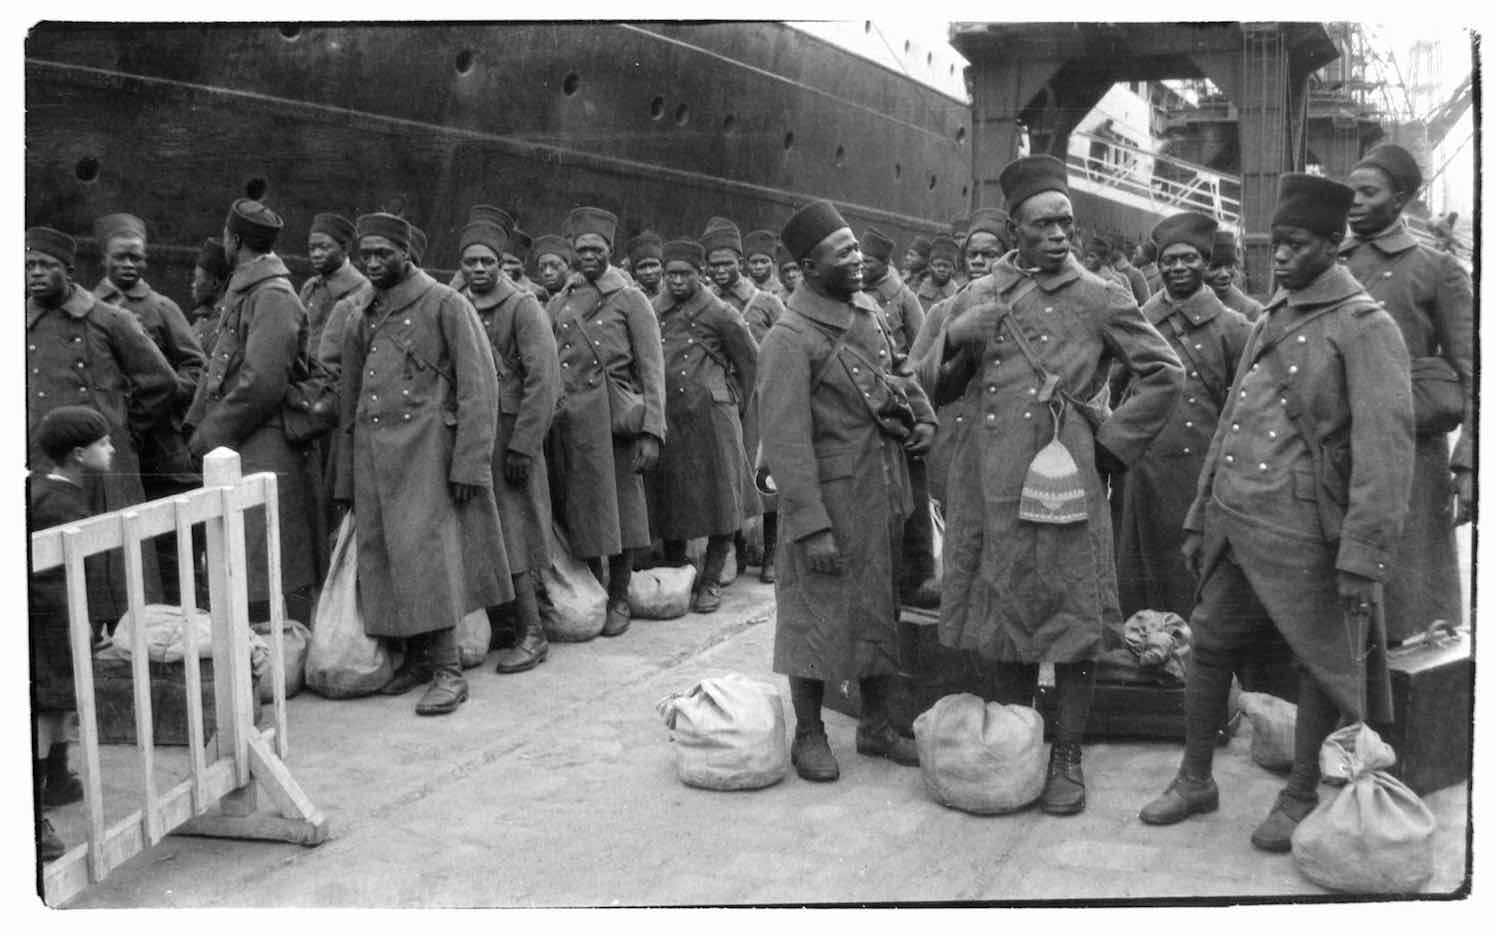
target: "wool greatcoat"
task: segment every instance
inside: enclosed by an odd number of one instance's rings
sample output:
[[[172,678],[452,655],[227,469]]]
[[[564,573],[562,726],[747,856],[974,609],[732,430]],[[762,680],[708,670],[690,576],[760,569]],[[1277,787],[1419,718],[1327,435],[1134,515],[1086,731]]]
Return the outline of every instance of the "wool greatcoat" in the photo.
[[[493,290],[483,296],[464,291],[478,314],[495,357],[499,395],[499,412],[492,464],[492,482],[512,576],[533,569],[545,569],[551,564],[550,545],[552,514],[544,444],[562,388],[556,345],[546,313],[534,295],[502,275]],[[517,487],[506,480],[504,470],[506,451],[532,458],[526,484]]]
[[[359,596],[367,635],[384,637],[410,637],[457,626],[468,612],[504,603],[514,597],[507,554],[492,487],[492,460],[500,404],[494,357],[476,312],[463,296],[416,268],[390,290],[374,289],[355,307],[342,354],[340,431],[348,437],[335,450],[344,463],[337,472],[336,499],[352,502],[356,518]],[[473,485],[481,490],[462,505],[453,501],[449,484]]]
[[[897,575],[904,520],[913,508],[902,441],[882,431],[872,412],[890,399],[894,383],[908,398],[917,422],[936,423],[926,396],[913,376],[891,376],[895,351],[878,306],[863,292],[842,303],[804,288],[794,291],[786,314],[772,327],[760,349],[758,376],[764,457],[780,493],[780,546],[776,553],[776,622],[772,670],[787,675],[835,682],[897,673]],[[844,565],[841,575],[814,574],[798,541],[821,531],[831,531]]]
[[[342,265],[331,274],[314,276],[304,282],[298,295],[307,311],[308,320],[307,353],[311,358],[317,359],[324,331],[329,322],[332,309],[338,301],[370,285],[368,279],[346,258]]]
[[[1168,341],[1186,371],[1184,389],[1164,429],[1151,441],[1142,457],[1122,476],[1122,519],[1116,529],[1116,558],[1121,611],[1124,618],[1145,609],[1175,612],[1185,621],[1191,617],[1198,582],[1181,559],[1182,525],[1195,494],[1198,477],[1251,327],[1246,318],[1222,305],[1208,286],[1179,302],[1162,289],[1149,300],[1141,311]]]
[[[132,314],[96,299],[90,292],[74,284],[60,308],[48,309],[29,297],[26,304],[27,431],[29,465],[43,471],[51,464],[37,444],[41,419],[55,407],[72,404],[92,406],[105,417],[116,452],[111,472],[89,476],[87,493],[91,514],[113,511],[145,501],[134,440],[169,421],[176,384],[171,366]],[[117,550],[105,554],[103,575],[89,576],[88,604],[90,620],[118,620],[128,607],[123,553]],[[142,550],[147,602],[161,599],[161,591],[155,549]]]
[[[1223,305],[1239,313],[1248,321],[1252,323],[1264,313],[1264,305],[1246,294],[1237,286],[1231,283],[1220,300]]]
[[[737,532],[741,527],[748,470],[741,431],[741,414],[753,393],[756,378],[757,346],[740,314],[701,287],[690,298],[679,302],[665,290],[651,301],[661,329],[665,367],[667,435],[658,466],[645,478],[653,533],[664,540],[681,540]]]
[[[1457,372],[1465,399],[1470,401],[1456,447],[1450,456],[1448,435],[1440,431],[1416,434],[1414,474],[1404,532],[1384,588],[1387,636],[1394,641],[1421,632],[1435,619],[1457,622],[1462,618],[1462,596],[1450,490],[1451,470],[1474,468],[1475,411],[1473,407],[1473,295],[1470,277],[1453,256],[1419,244],[1399,220],[1395,226],[1368,240],[1349,238],[1341,248],[1341,260],[1374,300],[1397,322],[1411,358],[1442,356]]]
[[[1019,268],[1013,251],[956,298],[938,339],[945,352],[936,400],[940,405],[963,395],[972,418],[958,437],[949,475],[939,636],[945,646],[977,651],[986,659],[1019,662],[1074,662],[1092,658],[1105,625],[1120,626],[1109,504],[1095,465],[1096,442],[1128,467],[1136,462],[1169,419],[1183,384],[1183,369],[1165,339],[1147,322],[1126,288],[1093,275],[1070,257],[1058,272],[1030,274]],[[1003,325],[984,343],[950,344],[947,334],[959,317],[983,304],[1003,305],[1046,369],[1060,378],[1058,387],[1079,401],[1088,400],[1105,385],[1112,358],[1134,377],[1137,390],[1094,431],[1076,408],[1059,403],[1061,440],[1079,469],[1087,503],[1087,521],[1065,525],[1030,523],[1019,518],[1020,495],[1032,458],[1055,437],[1053,413],[1036,399],[1043,382]]]
[[[971,416],[967,415],[965,405],[966,396],[936,406],[938,426],[932,447],[925,457],[927,463],[929,496],[946,509],[948,472],[955,447],[955,439]],[[937,340],[952,309],[954,299],[950,297],[938,301],[928,310],[910,352],[909,364],[930,399],[935,399],[943,348]],[[955,296],[967,289],[970,283],[965,282],[955,291]]]
[[[662,343],[656,316],[645,296],[617,268],[607,268],[594,283],[579,273],[571,274],[563,290],[553,297],[546,307],[557,343],[564,391],[549,439],[548,459],[553,481],[552,491],[575,557],[615,556],[625,549],[649,547],[651,538],[642,476],[632,469],[635,439],[613,435],[607,379],[632,387],[644,397],[645,411],[642,432],[666,442]]]
[[[893,269],[888,269],[886,275],[875,283],[865,287],[865,293],[873,299],[881,311],[886,329],[896,346],[897,352],[903,356],[907,355],[920,329],[923,318],[923,307],[912,288],[904,283]]]
[[[294,363],[305,344],[306,314],[290,283],[290,273],[278,255],[268,253],[237,267],[231,276],[223,302],[224,311],[211,360],[184,422],[193,428],[188,447],[199,458],[221,445],[239,453],[242,473],[276,472],[282,594],[319,581],[313,513],[320,467],[310,446],[292,444],[285,437],[282,420],[283,402]],[[251,511],[245,518],[248,596],[252,602],[269,599],[264,511]]]
[[[748,277],[742,276],[728,290],[713,286],[713,294],[740,314],[757,346],[764,340],[770,329],[785,311],[784,300],[769,291],[756,288]],[[747,463],[754,465],[760,448],[760,406],[758,393],[752,393],[742,412],[741,429]],[[742,500],[748,517],[777,511],[778,495],[761,493],[755,486],[752,472],[748,472]]]
[[[952,297],[959,289],[958,284],[951,278],[941,287],[935,285],[932,279],[928,277],[923,279],[921,283],[915,288],[914,293],[924,314],[928,314],[936,303]],[[915,345],[915,338],[911,343]]]
[[[1279,290],[1254,326],[1209,450],[1184,528],[1204,534],[1203,579],[1206,584],[1228,552],[1299,663],[1348,718],[1386,721],[1390,718],[1389,685],[1379,616],[1368,631],[1341,612],[1336,573],[1343,570],[1377,582],[1388,579],[1397,552],[1412,476],[1412,415],[1406,349],[1399,329],[1345,268],[1335,265],[1301,291]],[[1336,544],[1331,545],[1318,516],[1316,462],[1290,414],[1301,406],[1304,424],[1342,476],[1336,483],[1348,504]],[[1190,622],[1195,642],[1213,640],[1216,615],[1201,603]]]

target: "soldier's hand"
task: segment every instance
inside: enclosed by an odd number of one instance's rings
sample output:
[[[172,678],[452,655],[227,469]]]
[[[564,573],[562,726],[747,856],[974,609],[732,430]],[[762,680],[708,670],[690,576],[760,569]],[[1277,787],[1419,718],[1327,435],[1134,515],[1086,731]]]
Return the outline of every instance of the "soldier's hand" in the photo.
[[[827,575],[841,575],[843,570],[843,561],[838,549],[831,530],[824,530],[809,536],[800,541],[810,569],[815,573]]]
[[[345,499],[334,499],[332,503],[340,519],[353,512],[353,501]]]
[[[981,302],[970,306],[957,316],[950,319],[948,326],[948,341],[950,345],[973,344],[986,345],[994,336],[1004,315],[1010,310],[1007,305],[991,302]]]
[[[634,471],[638,473],[653,470],[658,463],[660,451],[660,444],[654,436],[644,433],[636,437],[632,466]]]
[[[1204,541],[1203,533],[1195,532],[1187,532],[1180,550],[1187,568],[1195,579],[1201,578]]]
[[[1475,497],[1473,473],[1468,470],[1455,470],[1452,475],[1451,488],[1455,498],[1454,507],[1454,527],[1460,526],[1472,522],[1474,517]]]
[[[524,486],[528,482],[532,459],[526,454],[507,450],[504,455],[504,475],[506,482],[514,486]]]
[[[903,444],[905,451],[916,456],[925,455],[930,449],[934,440],[936,428],[933,424],[919,421]]]
[[[1337,574],[1337,584],[1340,602],[1346,614],[1355,615],[1367,615],[1372,613],[1378,586],[1376,582],[1357,574],[1340,570]]]
[[[450,493],[455,503],[460,504],[464,504],[477,495],[482,490],[481,486],[451,482],[449,483]]]

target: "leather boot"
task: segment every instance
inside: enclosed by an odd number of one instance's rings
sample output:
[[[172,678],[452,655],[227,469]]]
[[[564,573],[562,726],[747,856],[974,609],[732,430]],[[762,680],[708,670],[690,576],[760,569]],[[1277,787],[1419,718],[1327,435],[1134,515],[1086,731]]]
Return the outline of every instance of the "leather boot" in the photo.
[[[833,782],[839,778],[839,768],[830,748],[826,734],[821,724],[811,729],[797,728],[791,751],[791,759],[798,776],[811,782]]]
[[[382,695],[397,696],[402,695],[421,685],[427,684],[433,675],[428,657],[428,634],[412,636],[406,640],[406,652],[402,663],[390,679],[379,691]]]
[[[1042,799],[1042,811],[1052,815],[1071,815],[1081,812],[1085,805],[1085,788],[1082,767],[1082,745],[1077,743],[1055,743],[1052,747]]]
[[[42,796],[43,805],[50,807],[62,806],[83,800],[84,792],[80,778],[68,769],[68,745],[64,743],[54,743],[46,759],[45,781]]]
[[[1303,793],[1287,788],[1281,791],[1270,812],[1251,835],[1252,845],[1258,849],[1274,853],[1285,853],[1291,851],[1293,831],[1317,806],[1319,802],[1317,792]]]
[[[614,637],[622,635],[628,630],[631,623],[631,615],[628,599],[628,586],[632,571],[632,556],[630,550],[625,550],[620,554],[609,558],[609,570],[608,600],[605,623],[601,632],[604,637]]]
[[[1216,811],[1219,805],[1219,791],[1212,778],[1201,780],[1179,773],[1164,792],[1140,811],[1139,816],[1142,822],[1151,825],[1171,825],[1182,821],[1194,814]]]
[[[540,617],[535,590],[529,573],[522,573],[514,577],[516,619],[521,631],[520,637],[515,646],[502,650],[498,657],[496,672],[502,674],[519,673],[533,668],[548,658],[549,646]]]
[[[43,817],[39,817],[36,829],[38,857],[42,863],[51,862],[62,856],[66,851],[66,845],[57,834],[49,819]]]
[[[900,735],[890,723],[889,710],[890,676],[866,677],[860,680],[861,713],[860,722],[856,732],[856,751],[867,756],[886,758],[904,766],[918,766],[919,762],[915,741]]]
[[[761,569],[759,575],[759,581],[766,584],[774,584],[776,579],[775,566],[775,561],[779,531],[779,513],[775,511],[763,513],[763,552]]]
[[[454,628],[449,628],[429,635],[429,654],[432,670],[432,682],[415,708],[416,714],[424,716],[442,715],[454,712],[469,696],[468,684],[462,675],[459,653]]]
[[[699,577],[699,586],[694,595],[691,606],[693,611],[699,613],[711,613],[717,611],[722,603],[722,593],[723,587],[720,582],[732,543],[726,538],[710,537],[706,551],[703,569]]]

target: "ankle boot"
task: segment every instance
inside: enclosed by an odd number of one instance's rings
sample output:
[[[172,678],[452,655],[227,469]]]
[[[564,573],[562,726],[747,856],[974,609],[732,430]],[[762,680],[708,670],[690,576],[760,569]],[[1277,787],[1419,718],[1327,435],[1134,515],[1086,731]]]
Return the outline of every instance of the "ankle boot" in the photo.
[[[521,630],[520,638],[514,646],[501,651],[498,657],[496,672],[501,674],[518,673],[534,668],[548,657],[549,645],[540,617],[535,590],[529,574],[524,573],[514,577],[516,597],[515,604],[517,622]]]
[[[609,559],[609,582],[607,590],[608,600],[604,627],[601,632],[604,637],[614,637],[622,635],[629,629],[631,622],[631,614],[628,599],[628,588],[632,571],[631,550],[625,550]]]
[[[727,538],[711,537],[705,553],[704,567],[699,577],[699,584],[692,599],[692,611],[699,613],[712,613],[721,607],[723,586],[719,583],[732,545]]]
[[[1082,811],[1085,805],[1085,788],[1082,767],[1082,744],[1055,742],[1052,747],[1042,799],[1042,811],[1052,815],[1071,815]]]
[[[65,742],[54,743],[46,759],[46,772],[42,798],[43,804],[50,807],[66,805],[82,800],[84,793],[82,784],[78,776],[68,769],[68,746]]]
[[[891,724],[889,714],[889,698],[892,676],[866,677],[860,680],[861,715],[856,734],[856,751],[867,756],[886,758],[904,766],[918,766],[918,755],[914,740],[900,735]]]
[[[775,566],[775,559],[777,551],[777,541],[779,533],[779,515],[776,511],[763,514],[763,552],[761,569],[759,575],[759,581],[766,584],[774,584],[776,579]]]
[[[402,695],[429,681],[433,675],[428,657],[428,635],[417,635],[406,639],[406,652],[402,663],[387,683],[379,691],[382,695],[397,696]]]
[[[833,782],[839,778],[839,769],[830,747],[822,723],[809,727],[798,725],[791,751],[791,759],[798,776],[811,782]]]
[[[433,632],[428,639],[429,655],[432,672],[432,681],[416,707],[416,714],[424,716],[441,715],[453,712],[469,697],[468,685],[462,674],[460,659],[454,628]]]

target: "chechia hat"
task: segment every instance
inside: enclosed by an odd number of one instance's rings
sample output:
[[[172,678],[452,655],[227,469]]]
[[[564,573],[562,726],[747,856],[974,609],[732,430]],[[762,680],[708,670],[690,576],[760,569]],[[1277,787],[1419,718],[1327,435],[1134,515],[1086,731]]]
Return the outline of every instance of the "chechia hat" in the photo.
[[[129,235],[145,240],[147,236],[145,222],[138,217],[127,213],[112,213],[99,217],[94,224],[94,232],[95,240],[102,248],[110,238],[119,235]]]
[[[471,246],[480,245],[487,247],[493,252],[497,260],[503,255],[509,239],[504,230],[497,224],[489,220],[476,220],[467,224],[460,230],[459,247],[461,254]]]
[[[1285,173],[1280,176],[1277,204],[1272,217],[1272,224],[1298,227],[1323,235],[1342,235],[1346,228],[1348,212],[1354,197],[1354,191],[1346,185],[1328,178],[1301,173]]]
[[[830,201],[820,200],[808,204],[798,209],[782,228],[781,240],[794,260],[802,260],[820,243],[831,234],[849,225]]]
[[[347,249],[354,237],[355,231],[354,223],[344,216],[334,213],[319,213],[314,216],[309,233],[321,233],[328,236]]]
[[[356,232],[358,237],[375,236],[383,237],[405,249],[410,249],[413,229],[407,220],[399,216],[383,212],[361,215],[356,222]]]
[[[616,215],[606,210],[590,206],[580,206],[574,208],[566,218],[565,231],[568,237],[574,241],[582,235],[592,234],[600,236],[609,244],[613,244],[618,220]]]
[[[195,265],[202,268],[217,279],[223,279],[229,275],[230,269],[224,251],[222,242],[215,238],[207,238],[200,247],[195,261]]]
[[[774,258],[777,241],[775,234],[768,230],[760,229],[745,234],[743,238],[744,252],[747,258],[759,255]]]
[[[894,250],[895,242],[877,228],[871,226],[864,232],[859,241],[862,254],[888,262]]]
[[[967,222],[967,232],[965,236],[965,241],[975,233],[983,231],[990,234],[1003,241],[1005,236],[1008,217],[1006,213],[996,208],[980,208],[975,210]]]
[[[508,237],[513,233],[517,222],[515,217],[509,212],[495,206],[484,204],[476,204],[469,209],[467,222],[488,221],[495,224],[505,231]]]
[[[956,263],[959,255],[959,248],[957,243],[953,238],[946,235],[938,235],[932,239],[929,258],[929,262],[943,260],[952,263]]]
[[[76,258],[76,242],[74,238],[56,229],[45,227],[35,227],[27,230],[25,234],[25,249],[46,254],[55,258],[67,266],[72,266]]]
[[[1209,258],[1209,265],[1214,266],[1234,266],[1238,260],[1235,233],[1229,230],[1216,230]]]
[[[632,265],[646,259],[663,260],[663,244],[661,236],[652,231],[647,230],[631,238],[626,244],[626,252]]]
[[[1158,249],[1164,249],[1170,245],[1185,243],[1193,247],[1206,259],[1210,257],[1218,224],[1214,218],[1197,212],[1182,212],[1164,219],[1151,231],[1151,239]]]
[[[532,257],[539,260],[543,255],[553,255],[570,265],[573,260],[573,254],[570,243],[564,238],[558,235],[548,234],[537,237],[533,245]]]
[[[1422,175],[1420,167],[1411,153],[1401,146],[1390,143],[1384,143],[1375,147],[1355,164],[1354,168],[1377,168],[1384,172],[1396,186],[1409,195],[1415,194],[1422,186]]]
[[[1052,156],[1040,154],[1020,157],[1006,165],[1000,172],[1000,185],[1005,197],[1007,212],[1014,217],[1019,206],[1031,197],[1046,191],[1059,191],[1065,194],[1070,194],[1065,163]]]
[[[698,242],[685,239],[676,239],[668,242],[661,246],[661,259],[665,265],[675,261],[688,263],[696,267],[702,267],[705,257],[704,247]]]
[[[736,224],[730,220],[716,217],[712,219],[699,240],[706,254],[721,249],[729,249],[743,255],[744,251],[740,230]]]

